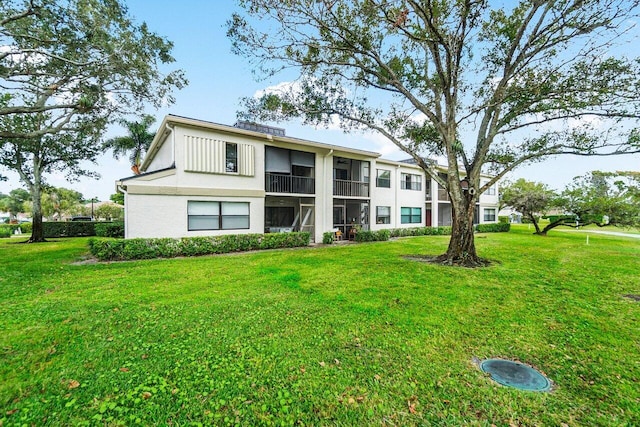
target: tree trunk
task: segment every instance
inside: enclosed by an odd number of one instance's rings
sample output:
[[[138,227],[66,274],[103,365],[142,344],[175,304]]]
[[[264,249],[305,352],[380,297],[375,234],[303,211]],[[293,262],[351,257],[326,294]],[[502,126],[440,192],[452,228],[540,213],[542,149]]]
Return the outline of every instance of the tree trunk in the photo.
[[[452,211],[452,233],[447,252],[436,259],[438,262],[449,265],[457,265],[467,267],[479,267],[488,265],[488,261],[477,256],[474,239],[474,228],[473,221],[475,206],[475,198],[465,195],[462,200],[456,203],[451,199]]]
[[[32,211],[32,233],[31,237],[28,242],[31,243],[45,242],[43,225],[42,224],[42,213],[41,198],[42,196],[40,183],[35,180],[34,184],[31,188],[32,204],[33,204]]]
[[[537,220],[536,219],[534,214],[530,212],[529,217],[530,221],[532,222],[536,230],[534,234],[539,235],[546,235],[546,230],[543,232],[540,228]]]

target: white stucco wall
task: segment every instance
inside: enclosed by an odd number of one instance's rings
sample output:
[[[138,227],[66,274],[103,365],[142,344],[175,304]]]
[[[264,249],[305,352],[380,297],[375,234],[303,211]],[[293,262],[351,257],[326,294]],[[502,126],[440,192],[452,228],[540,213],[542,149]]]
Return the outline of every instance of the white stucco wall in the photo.
[[[371,203],[371,229],[374,230],[394,228],[408,228],[425,226],[425,187],[427,180],[424,171],[417,166],[382,160],[378,160],[372,168],[371,179],[372,194]],[[421,219],[420,223],[413,223],[401,224],[401,207],[417,208],[421,208]],[[401,188],[401,175],[405,173],[421,176],[421,190],[410,190]],[[376,214],[377,206],[391,206],[391,224],[376,224]],[[376,186],[377,169],[386,170],[391,171],[391,183],[390,188],[380,187]]]
[[[153,160],[147,169],[149,172],[171,167],[174,162],[174,151],[173,136],[174,135],[170,134],[153,158]]]
[[[264,233],[264,198],[226,197],[180,196],[154,195],[128,194],[126,201],[127,212],[125,238],[140,238],[169,237],[173,238],[230,234]],[[187,205],[189,201],[248,202],[250,210],[249,229],[227,230],[210,230],[188,231]]]
[[[176,185],[180,187],[195,187],[229,189],[258,190],[264,190],[264,144],[245,137],[182,126],[175,126],[174,130],[175,134],[176,148]],[[222,141],[240,144],[248,144],[254,146],[255,166],[255,172],[254,176],[241,176],[237,174],[226,174],[200,173],[188,172],[184,170],[185,160],[185,154],[184,143],[186,135],[207,138],[217,139]]]

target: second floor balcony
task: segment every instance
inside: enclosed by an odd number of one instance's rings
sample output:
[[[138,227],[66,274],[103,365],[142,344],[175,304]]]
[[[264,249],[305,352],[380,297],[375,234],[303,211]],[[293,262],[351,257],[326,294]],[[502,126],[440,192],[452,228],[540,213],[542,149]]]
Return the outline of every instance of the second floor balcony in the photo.
[[[265,175],[265,191],[269,193],[286,193],[309,194],[315,194],[315,179],[311,177],[298,176],[292,175],[273,173],[267,172]]]
[[[438,200],[441,201],[450,201],[449,195],[446,189],[439,186],[438,187]]]
[[[337,196],[354,197],[369,197],[369,182],[347,180],[339,179],[334,179],[333,186],[333,195]]]

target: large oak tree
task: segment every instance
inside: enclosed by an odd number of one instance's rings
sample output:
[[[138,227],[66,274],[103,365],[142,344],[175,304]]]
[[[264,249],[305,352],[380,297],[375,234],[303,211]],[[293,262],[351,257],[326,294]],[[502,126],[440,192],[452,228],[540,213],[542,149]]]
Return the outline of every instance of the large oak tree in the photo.
[[[263,78],[283,71],[296,73],[296,82],[245,100],[243,117],[258,120],[285,120],[300,117],[305,124],[339,123],[344,130],[365,129],[378,131],[412,157],[433,179],[446,188],[452,201],[453,231],[447,252],[438,258],[440,262],[473,266],[484,264],[474,248],[473,214],[479,195],[508,172],[520,165],[560,154],[605,155],[640,152],[638,132],[633,129],[639,110],[640,67],[637,58],[626,56],[620,45],[630,39],[639,1],[615,0],[524,0],[518,3],[475,0],[239,0],[245,12],[232,15],[227,29],[235,52],[248,58]],[[429,156],[443,155],[448,163],[448,178],[440,179]],[[496,177],[481,186],[480,174],[491,167]],[[460,179],[467,176],[473,190],[464,192]]]
[[[102,151],[100,140],[107,125],[117,119],[142,112],[147,103],[155,107],[173,102],[172,91],[187,84],[182,71],[167,71],[166,66],[174,61],[170,54],[172,43],[150,31],[144,23],[133,22],[121,0],[5,0],[0,3],[0,165],[17,172],[31,194],[33,205],[33,228],[32,241],[42,241],[41,212],[41,197],[46,173],[61,171],[71,178],[92,174],[83,166],[83,161],[94,161]]]

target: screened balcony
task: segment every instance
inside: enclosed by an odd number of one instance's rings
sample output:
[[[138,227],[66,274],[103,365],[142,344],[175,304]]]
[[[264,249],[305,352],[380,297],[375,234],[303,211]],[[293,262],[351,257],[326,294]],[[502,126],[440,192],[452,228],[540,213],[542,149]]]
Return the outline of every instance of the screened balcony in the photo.
[[[301,151],[284,149],[267,146],[265,149],[265,192],[270,193],[311,194],[315,194],[315,154]]]
[[[279,193],[288,193],[311,194],[315,194],[315,179],[311,177],[299,176],[276,173],[266,172],[265,176],[266,188],[265,187],[266,192]]]
[[[334,157],[333,173],[334,177],[333,184],[333,195],[347,197],[356,197],[360,198],[369,197],[369,162],[339,157]]]

